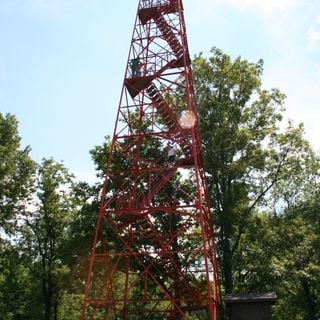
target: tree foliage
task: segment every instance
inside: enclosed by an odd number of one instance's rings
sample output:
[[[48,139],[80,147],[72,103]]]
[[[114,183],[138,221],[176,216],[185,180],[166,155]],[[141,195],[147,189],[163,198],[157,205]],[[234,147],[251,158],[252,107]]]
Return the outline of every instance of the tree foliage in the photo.
[[[63,260],[63,249],[66,239],[66,231],[74,215],[75,206],[73,196],[70,192],[72,183],[72,177],[61,163],[57,163],[50,159],[44,159],[38,169],[37,176],[37,199],[33,204],[34,208],[31,207],[29,211],[25,215],[25,222],[22,228],[22,245],[26,254],[31,257],[33,262],[31,270],[35,281],[41,289],[41,293],[43,305],[44,318],[49,320],[53,319],[57,319],[60,294],[65,285],[66,280],[65,278],[69,271]]]
[[[29,309],[32,302],[31,284],[32,280],[25,259],[21,255],[18,248],[6,240],[1,240],[0,243],[0,319],[6,320],[21,319],[26,319],[26,315],[29,313]]]
[[[280,129],[284,110],[283,105],[285,97],[278,89],[264,90],[262,84],[263,62],[251,63],[239,57],[234,60],[220,50],[213,48],[209,59],[205,59],[201,54],[195,58],[194,65],[195,84],[200,118],[204,154],[209,182],[212,203],[216,214],[216,224],[218,232],[218,246],[224,284],[226,292],[232,292],[234,287],[234,272],[235,258],[241,242],[250,223],[253,213],[267,205],[267,201],[275,187],[284,181],[292,179],[302,170],[307,167],[313,154],[308,142],[303,139],[303,125],[294,126],[289,122],[284,131]]]
[[[35,162],[29,157],[30,147],[21,148],[21,139],[18,133],[18,122],[15,116],[10,114],[2,115],[0,112],[0,232],[13,233],[17,220],[17,216],[23,207],[27,199],[32,192],[33,180],[33,175],[35,171]]]
[[[275,311],[277,319],[302,319],[315,320],[319,318],[320,314],[320,294],[319,290],[320,286],[320,231],[319,182],[319,175],[320,163],[319,158],[315,157],[312,165],[307,168],[294,180],[295,184],[291,181],[287,181],[278,192],[278,196],[283,198],[283,212],[272,217],[275,222],[274,238],[277,240],[277,245],[273,251],[273,259],[274,269],[279,273],[279,280],[275,286],[280,300]]]
[[[239,292],[276,291],[278,298],[274,314],[275,320],[315,320],[320,318],[320,228],[319,183],[320,161],[304,137],[303,124],[283,123],[285,95],[277,89],[264,90],[262,84],[263,62],[252,63],[240,57],[233,59],[219,49],[213,48],[210,57],[206,58],[201,54],[195,57],[193,64],[197,102],[201,127],[202,145],[216,230],[222,284],[225,291],[235,293]],[[62,164],[46,158],[37,166],[30,156],[30,147],[22,148],[16,117],[0,114],[0,320],[55,319],[79,319],[89,258],[98,211],[103,180],[94,186],[84,182],[74,183],[73,175]],[[103,178],[112,141],[107,137],[103,144],[90,151],[99,178]],[[129,140],[115,146],[115,153],[111,164],[113,169],[125,168],[132,159],[122,157],[122,150],[131,144]],[[167,151],[157,140],[151,140],[140,148],[143,154],[153,153],[158,158]],[[167,187],[163,189],[152,200],[160,203],[180,197]],[[157,228],[170,228],[180,221],[169,221],[165,212],[158,212]],[[109,181],[107,196],[111,195],[125,179],[130,183],[130,175]],[[178,172],[174,179],[187,190],[191,179],[182,180]],[[109,231],[110,247],[118,245],[116,235]],[[191,247],[197,239],[188,239],[183,245]],[[139,239],[136,246],[145,246],[144,239]],[[115,282],[120,284],[123,279],[120,272]],[[136,288],[135,295],[142,294]]]

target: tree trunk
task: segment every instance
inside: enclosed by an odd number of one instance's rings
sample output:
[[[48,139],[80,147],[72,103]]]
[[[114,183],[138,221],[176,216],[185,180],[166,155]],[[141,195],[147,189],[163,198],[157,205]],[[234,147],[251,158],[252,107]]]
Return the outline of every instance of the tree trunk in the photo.
[[[231,251],[230,244],[227,238],[225,236],[222,241],[223,261],[222,259],[223,272],[225,291],[225,293],[232,293],[233,289],[232,267],[232,256]]]
[[[306,299],[308,311],[308,315],[309,315],[308,319],[311,320],[317,320],[316,315],[316,305],[314,300],[310,292],[310,287],[308,281],[305,279],[300,279],[301,283]]]
[[[54,309],[54,320],[58,320],[58,299],[56,295],[55,294]]]
[[[232,231],[232,216],[230,208],[228,208],[229,203],[229,199],[225,198],[222,203],[224,203],[224,210],[220,212],[221,220],[221,241],[222,255],[223,263],[222,261],[223,272],[225,291],[226,294],[233,293],[233,286],[232,263],[232,255],[233,255],[231,247]]]
[[[44,319],[46,320],[50,320],[51,299],[48,289],[48,276],[46,264],[46,259],[44,254],[42,257],[42,290],[44,302]]]

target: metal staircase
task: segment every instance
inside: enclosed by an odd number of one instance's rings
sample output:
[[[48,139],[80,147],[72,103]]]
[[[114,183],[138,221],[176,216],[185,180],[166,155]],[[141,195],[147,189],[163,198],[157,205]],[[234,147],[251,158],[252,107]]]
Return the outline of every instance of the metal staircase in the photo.
[[[182,0],[139,0],[137,13],[118,111],[114,133],[108,157],[105,182],[91,255],[81,320],[94,319],[116,320],[121,319],[146,319],[183,320],[201,315],[211,320],[217,320],[221,305],[212,221],[201,151],[201,143],[193,85],[191,65],[186,38]],[[170,145],[175,145],[181,153],[174,163],[167,162],[167,153]],[[181,120],[185,111],[195,120],[186,127]]]

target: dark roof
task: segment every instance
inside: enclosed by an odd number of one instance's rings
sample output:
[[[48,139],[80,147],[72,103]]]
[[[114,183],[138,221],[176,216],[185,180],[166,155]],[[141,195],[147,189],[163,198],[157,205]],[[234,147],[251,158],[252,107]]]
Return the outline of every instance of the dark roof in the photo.
[[[228,294],[224,296],[224,301],[227,303],[245,303],[243,302],[251,303],[266,302],[273,303],[276,301],[277,297],[275,292],[266,292],[264,293],[259,293],[239,294]]]

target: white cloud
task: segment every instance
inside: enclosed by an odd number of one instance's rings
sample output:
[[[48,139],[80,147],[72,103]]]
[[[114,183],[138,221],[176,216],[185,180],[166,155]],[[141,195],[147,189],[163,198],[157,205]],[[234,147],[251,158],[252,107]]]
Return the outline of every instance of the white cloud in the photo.
[[[218,5],[222,5],[227,4],[237,7],[242,8],[249,8],[251,7],[256,8],[264,12],[269,12],[275,10],[282,9],[286,9],[293,6],[298,3],[299,0],[201,0],[193,3],[197,6],[202,7],[206,12],[214,8]],[[191,0],[185,0],[185,2],[189,2],[191,6]]]
[[[279,9],[286,9],[296,4],[297,0],[224,0],[227,2],[232,5],[240,7],[254,7],[264,12],[268,12]]]
[[[98,182],[102,182],[100,181],[102,180],[96,177],[96,172],[92,165],[89,167],[92,167],[92,170],[84,170],[78,169],[80,170],[73,169],[73,173],[74,173],[76,177],[76,181],[84,181],[92,185]]]
[[[315,30],[312,26],[309,30],[309,42],[311,49],[320,41],[320,32],[319,30]]]
[[[268,20],[269,24],[281,24],[283,20],[290,16],[291,9],[295,9],[299,6],[307,7],[307,4],[302,0],[196,0],[183,0],[187,12],[192,12],[192,18],[200,21],[211,20],[223,10],[231,7],[239,11],[254,11],[244,14],[250,14],[259,15]],[[278,28],[277,32],[283,30]],[[226,15],[225,20],[229,19]],[[220,15],[218,18],[223,19]],[[250,19],[249,15],[247,19]]]
[[[285,58],[278,61],[271,67],[265,71],[264,84],[267,88],[274,87],[278,88],[287,95],[286,104],[285,103],[287,111],[286,114],[287,118],[292,119],[296,123],[303,122],[305,126],[306,136],[316,152],[320,150],[320,128],[318,121],[320,118],[320,110],[319,106],[320,96],[320,67],[315,65],[312,67],[305,67],[301,61],[296,61],[294,62],[286,58]]]

